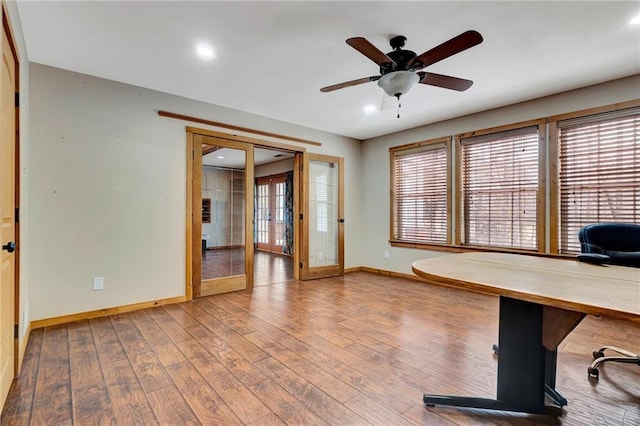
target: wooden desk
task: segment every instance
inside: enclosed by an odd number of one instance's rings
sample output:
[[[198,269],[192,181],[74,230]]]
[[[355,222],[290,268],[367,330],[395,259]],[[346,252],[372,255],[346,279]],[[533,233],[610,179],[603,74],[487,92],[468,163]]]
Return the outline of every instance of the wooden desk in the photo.
[[[435,284],[500,296],[498,377],[497,382],[497,399],[462,397],[424,394],[424,405],[443,405],[525,412],[559,416],[566,401],[555,389],[557,347],[587,314],[602,315],[629,320],[640,324],[640,269],[615,266],[599,266],[568,260],[513,254],[469,252],[442,256],[415,262],[412,267],[415,274]],[[545,395],[551,398],[552,404],[545,403]]]

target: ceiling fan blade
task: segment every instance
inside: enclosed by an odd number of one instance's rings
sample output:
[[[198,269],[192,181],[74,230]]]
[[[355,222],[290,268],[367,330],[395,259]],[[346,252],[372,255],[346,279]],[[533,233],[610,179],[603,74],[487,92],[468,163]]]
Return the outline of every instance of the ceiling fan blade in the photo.
[[[419,83],[424,84],[435,86],[458,91],[465,91],[473,85],[473,81],[450,76],[426,72],[419,72],[418,74],[421,78]]]
[[[416,57],[409,63],[409,67],[415,69],[423,68],[479,44],[484,40],[481,34],[476,31],[471,30],[463,33]]]
[[[354,37],[346,40],[346,43],[358,51],[362,54],[367,57],[380,66],[384,64],[395,64],[395,62],[385,54],[363,37]]]
[[[361,84],[369,82],[378,80],[381,76],[372,76],[359,79],[341,83],[321,88],[320,91],[323,92],[329,92],[340,89]]]

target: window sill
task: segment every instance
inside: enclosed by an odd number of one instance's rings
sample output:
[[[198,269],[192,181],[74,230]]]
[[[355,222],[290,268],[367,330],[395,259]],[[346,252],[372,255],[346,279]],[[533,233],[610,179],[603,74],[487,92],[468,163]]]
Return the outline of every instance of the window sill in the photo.
[[[405,241],[389,240],[389,244],[393,247],[411,248],[425,250],[441,251],[458,253],[463,252],[495,252],[504,253],[521,254],[544,257],[567,259],[571,259],[575,257],[574,255],[558,254],[546,253],[530,250],[511,249],[495,247],[486,247],[468,246],[445,244],[433,244],[405,242]]]

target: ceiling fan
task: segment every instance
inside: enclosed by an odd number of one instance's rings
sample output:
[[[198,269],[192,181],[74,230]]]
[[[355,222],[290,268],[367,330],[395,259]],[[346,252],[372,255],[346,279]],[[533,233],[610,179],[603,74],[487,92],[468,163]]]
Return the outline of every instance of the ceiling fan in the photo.
[[[417,83],[435,86],[458,91],[465,91],[472,85],[473,81],[450,76],[421,71],[426,67],[481,43],[483,39],[479,32],[471,30],[463,33],[419,55],[412,51],[403,49],[406,41],[406,37],[399,35],[390,39],[390,44],[394,51],[385,54],[363,37],[348,38],[345,42],[380,66],[380,75],[372,76],[320,88],[320,92],[328,92],[377,80],[379,85],[387,95],[396,97],[399,101],[401,95],[405,94]]]

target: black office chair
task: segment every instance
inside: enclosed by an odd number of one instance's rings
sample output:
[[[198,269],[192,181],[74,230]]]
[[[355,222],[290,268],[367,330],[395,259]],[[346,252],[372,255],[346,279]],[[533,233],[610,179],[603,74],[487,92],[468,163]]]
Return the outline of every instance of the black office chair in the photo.
[[[589,254],[579,259],[589,261],[589,255],[598,255],[591,259],[597,263],[601,262],[617,265],[640,268],[640,224],[622,223],[597,223],[584,226],[578,233],[578,237],[581,247],[581,254]],[[636,364],[640,367],[640,355],[613,346],[605,346],[593,352],[594,361],[587,370],[590,377],[598,378],[599,374],[598,367],[602,363],[611,361],[616,362]],[[606,356],[604,352],[606,349],[615,352],[623,356]]]

